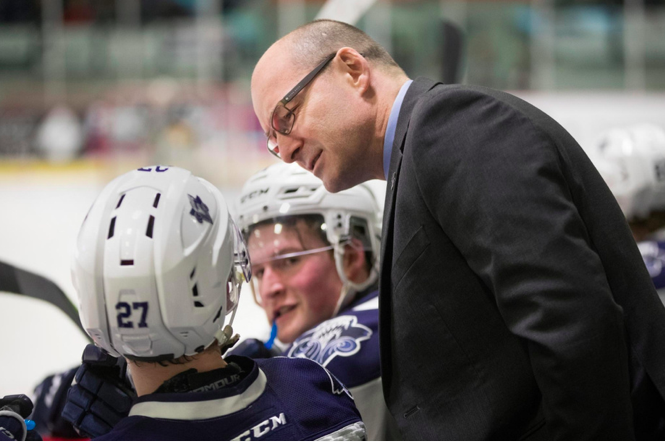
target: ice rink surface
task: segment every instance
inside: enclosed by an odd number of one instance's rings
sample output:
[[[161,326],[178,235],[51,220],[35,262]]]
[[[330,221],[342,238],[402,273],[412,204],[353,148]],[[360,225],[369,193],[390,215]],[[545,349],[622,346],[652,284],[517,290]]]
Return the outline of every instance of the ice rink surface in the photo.
[[[57,167],[5,167],[0,162],[0,260],[47,277],[56,282],[73,301],[75,297],[70,277],[70,261],[76,234],[87,211],[99,191],[112,177],[84,167],[69,166]],[[0,348],[1,356],[0,395],[31,392],[35,385],[46,375],[67,369],[77,364],[87,340],[66,316],[54,307],[44,302],[2,293],[0,297]],[[562,93],[553,94],[537,93],[516,94],[544,110],[567,128],[583,147],[588,147],[601,132],[613,127],[647,122],[665,126],[665,94]],[[268,338],[269,330],[263,311],[254,304],[249,289],[244,287],[234,327],[243,337]],[[240,182],[237,189],[220,189],[230,203],[238,196]]]

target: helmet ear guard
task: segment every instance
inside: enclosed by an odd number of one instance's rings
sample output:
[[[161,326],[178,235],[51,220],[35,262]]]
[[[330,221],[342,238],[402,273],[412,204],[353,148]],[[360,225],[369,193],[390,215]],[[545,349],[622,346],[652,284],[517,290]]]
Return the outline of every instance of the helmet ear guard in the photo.
[[[657,126],[648,124],[640,124],[621,128],[615,128],[601,135],[589,155],[615,197],[628,220],[647,218],[653,210],[665,210],[665,130]]]
[[[339,311],[353,299],[356,294],[365,290],[377,282],[379,274],[379,267],[378,250],[380,250],[380,238],[376,237],[372,238],[369,233],[370,229],[365,219],[352,215],[347,220],[348,224],[344,229],[344,233],[339,235],[334,250],[335,265],[338,274],[343,284],[338,302],[332,316],[336,316]],[[347,276],[344,267],[344,258],[347,246],[354,247],[354,242],[360,243],[358,248],[362,248],[366,257],[369,255],[370,259],[366,259],[368,266],[368,277],[362,282],[358,283],[350,280]]]
[[[183,169],[171,167],[151,166],[132,171],[115,179],[102,192],[93,205],[80,230],[72,270],[73,281],[79,295],[80,315],[84,327],[96,344],[116,356],[121,354],[133,360],[155,361],[172,359],[201,352],[217,340],[221,346],[233,340],[231,325],[236,310],[242,280],[252,276],[245,244],[230,216],[223,196],[213,185]],[[228,314],[232,317],[224,328]]]

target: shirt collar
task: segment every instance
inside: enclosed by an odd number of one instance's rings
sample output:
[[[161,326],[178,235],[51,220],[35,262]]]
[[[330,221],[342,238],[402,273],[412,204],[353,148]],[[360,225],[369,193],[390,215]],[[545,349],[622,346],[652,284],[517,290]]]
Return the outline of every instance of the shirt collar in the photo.
[[[384,139],[383,158],[383,163],[384,175],[387,180],[388,176],[396,127],[399,114],[404,97],[410,86],[413,80],[407,80],[402,86],[393,104],[389,118]]]

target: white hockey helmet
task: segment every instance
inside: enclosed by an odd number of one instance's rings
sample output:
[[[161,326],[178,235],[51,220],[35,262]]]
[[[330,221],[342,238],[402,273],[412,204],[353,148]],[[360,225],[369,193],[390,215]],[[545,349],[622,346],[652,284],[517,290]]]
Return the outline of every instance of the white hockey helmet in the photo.
[[[80,229],[72,267],[72,278],[79,297],[80,315],[83,326],[96,344],[115,356],[122,355],[131,359],[147,361],[168,360],[201,352],[217,339],[220,345],[227,343],[233,333],[231,327],[224,327],[227,315],[237,309],[240,284],[251,277],[249,259],[242,236],[230,217],[224,198],[214,186],[186,170],[174,167],[151,166],[129,172],[117,178],[107,185],[93,204]]]
[[[590,152],[590,157],[607,183],[627,218],[646,218],[652,210],[665,210],[665,131],[660,127],[648,124],[641,124],[623,128],[615,128],[603,134],[597,141],[595,151]]]
[[[365,183],[337,193],[331,193],[326,190],[321,180],[295,164],[277,163],[255,174],[244,185],[237,205],[238,223],[247,241],[256,225],[266,223],[280,223],[289,218],[307,215],[319,215],[321,219],[321,230],[325,231],[325,236],[334,251],[336,268],[343,285],[336,311],[346,304],[356,293],[369,287],[378,280],[381,228],[381,211],[371,187]],[[356,283],[348,280],[343,268],[344,247],[352,238],[358,239],[370,260],[369,276],[364,283]]]

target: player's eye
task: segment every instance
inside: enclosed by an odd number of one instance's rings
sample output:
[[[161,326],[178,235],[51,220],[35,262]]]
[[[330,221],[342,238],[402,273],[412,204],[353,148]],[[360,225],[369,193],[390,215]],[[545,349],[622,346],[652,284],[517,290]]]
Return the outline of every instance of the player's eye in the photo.
[[[277,260],[273,263],[274,268],[279,271],[286,271],[290,269],[299,263],[301,258],[299,257],[288,257],[290,258],[285,258]]]
[[[253,274],[253,278],[257,278],[257,280],[261,280],[263,276],[264,272],[264,268],[262,267],[256,267],[256,266],[252,268]]]
[[[293,258],[288,258],[284,261],[286,261],[286,265],[290,267],[293,266],[297,265],[300,262],[301,258],[299,257],[291,257]]]

